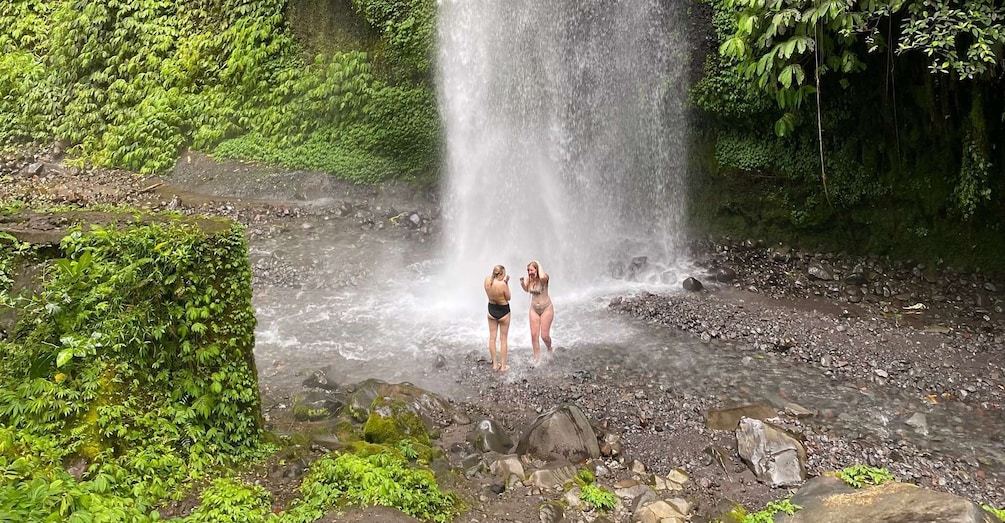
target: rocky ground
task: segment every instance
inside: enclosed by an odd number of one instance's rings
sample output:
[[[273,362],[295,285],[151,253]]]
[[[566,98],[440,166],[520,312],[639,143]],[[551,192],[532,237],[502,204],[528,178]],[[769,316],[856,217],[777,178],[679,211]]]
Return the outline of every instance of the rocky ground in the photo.
[[[710,347],[815,369],[836,387],[868,391],[896,389],[916,394],[920,402],[953,406],[973,423],[990,427],[991,443],[1005,453],[1003,399],[1005,392],[1005,282],[986,275],[902,261],[805,252],[748,241],[696,241],[692,255],[708,273],[694,275],[703,289],[671,295],[626,296],[611,303],[612,314],[629,314],[705,341]],[[791,491],[760,484],[738,457],[733,432],[707,429],[707,412],[731,406],[722,398],[683,388],[614,358],[601,367],[574,354],[558,351],[570,372],[510,384],[498,380],[482,354],[469,354],[464,363],[447,365],[441,372],[476,391],[468,401],[454,403],[469,419],[493,418],[515,436],[541,412],[567,402],[580,406],[602,434],[622,448],[599,463],[600,481],[609,485],[653,472],[665,476],[678,468],[691,477],[679,494],[695,503],[695,521],[716,516],[724,499],[756,508]],[[319,174],[279,173],[248,164],[217,164],[198,154],[184,156],[175,175],[163,179],[62,164],[57,149],[0,157],[0,201],[75,205],[126,203],[140,208],[224,215],[247,224],[251,241],[300,225],[302,216],[354,220],[361,228],[393,228],[421,242],[437,234],[436,197],[406,187],[364,188],[338,184]],[[1005,478],[988,455],[945,455],[900,437],[874,438],[834,430],[828,421],[842,413],[801,409],[796,398],[768,398],[781,425],[801,435],[808,450],[808,471],[812,475],[858,463],[886,467],[899,479],[1005,508]],[[560,493],[515,484],[503,491],[493,479],[475,477],[455,485],[474,504],[460,521],[538,521],[541,502],[562,497]],[[278,499],[290,499],[297,475],[286,466],[259,474]],[[297,274],[264,262],[255,267],[256,285],[296,284]],[[445,427],[442,442],[455,456],[462,454],[467,425]],[[388,514],[362,510],[343,516],[347,521],[392,520]],[[246,194],[227,194],[235,177],[248,181]],[[252,198],[265,188],[277,195],[275,200]],[[322,449],[316,448],[300,457],[305,464]]]

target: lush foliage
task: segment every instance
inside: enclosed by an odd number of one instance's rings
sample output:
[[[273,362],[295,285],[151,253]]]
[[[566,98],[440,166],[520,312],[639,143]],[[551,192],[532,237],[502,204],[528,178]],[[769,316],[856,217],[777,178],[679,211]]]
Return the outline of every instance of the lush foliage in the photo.
[[[322,169],[353,180],[371,182],[391,177],[424,178],[433,173],[440,134],[429,77],[434,5],[430,0],[407,2],[355,2],[357,8],[382,36],[380,49],[375,54],[347,48],[306,58],[304,47],[292,37],[285,15],[286,0],[196,0],[38,0],[0,3],[0,142],[66,140],[81,157],[99,165],[123,167],[151,174],[171,169],[181,148],[189,146],[230,156],[281,163],[290,167]],[[374,65],[391,64],[384,73],[374,74]]]
[[[280,516],[279,522],[304,523],[314,521],[330,510],[347,506],[384,506],[397,508],[403,512],[424,521],[443,522],[448,521],[459,512],[461,504],[453,494],[444,493],[438,488],[435,476],[427,469],[411,467],[406,459],[396,452],[385,447],[375,446],[373,452],[342,453],[320,459],[313,463],[299,490],[303,497],[295,505]]]
[[[889,471],[884,468],[878,468],[865,465],[854,465],[843,469],[838,472],[838,477],[851,487],[857,488],[861,488],[867,485],[879,485],[894,480],[893,476]]]
[[[590,483],[582,487],[580,498],[583,503],[592,508],[604,512],[608,512],[614,509],[617,504],[617,496],[609,490],[593,483]]]
[[[615,509],[617,505],[617,496],[609,490],[599,485],[595,484],[595,475],[590,470],[584,469],[580,469],[574,479],[574,483],[580,486],[579,498],[589,508],[603,512],[609,512]]]
[[[801,0],[706,0],[711,7],[711,28],[720,45],[706,60],[704,75],[691,92],[695,105],[707,113],[702,125],[711,142],[702,154],[710,170],[730,178],[734,186],[725,191],[720,180],[705,198],[729,221],[727,234],[759,235],[784,241],[812,240],[816,248],[835,248],[923,259],[935,263],[1002,269],[1001,223],[1005,217],[1005,150],[998,146],[1005,138],[1005,104],[998,94],[1004,89],[1005,39],[1001,23],[1005,8],[990,0],[805,1]]]
[[[429,0],[351,0],[353,5],[369,24],[378,30],[381,36],[381,52],[385,55],[388,62],[402,74],[415,77],[421,77],[431,74],[431,51],[435,42],[435,25],[436,3]]]
[[[765,508],[753,513],[747,513],[742,506],[738,505],[728,513],[729,519],[743,523],[773,523],[776,514],[781,513],[788,515],[793,515],[796,511],[801,509],[801,506],[792,504],[788,498],[783,500],[768,502]]]
[[[200,494],[200,505],[187,517],[182,519],[181,523],[226,523],[230,522],[259,523],[266,521],[271,513],[271,498],[269,494],[263,487],[256,485],[249,485],[232,478],[222,478],[216,480]]]
[[[1005,7],[992,0],[871,0],[860,2],[833,0],[810,2],[803,0],[724,0],[723,6],[738,13],[735,34],[722,43],[721,53],[737,60],[736,67],[744,76],[774,95],[781,109],[796,109],[821,87],[817,76],[832,71],[851,73],[864,69],[865,65],[859,54],[859,45],[864,42],[867,52],[887,51],[889,47],[899,53],[918,51],[929,58],[929,68],[936,73],[952,73],[961,78],[995,77],[1005,64]],[[797,115],[789,111],[775,126],[781,135],[790,133]],[[892,33],[893,20],[899,21],[899,35]]]
[[[19,320],[8,341],[0,342],[0,514],[25,515],[25,521],[142,520],[151,503],[177,491],[186,482],[220,466],[256,456],[260,451],[259,398],[252,350],[255,321],[250,299],[250,271],[241,227],[222,221],[205,221],[197,225],[189,219],[165,217],[158,222],[126,213],[118,215],[125,225],[72,230],[59,244],[59,258],[40,261],[43,275],[35,291],[19,299],[4,299],[5,306],[16,306]],[[69,476],[66,463],[74,463],[79,475]],[[3,244],[4,259],[10,259],[11,245]]]
[[[1000,509],[993,507],[989,505],[982,505],[983,509],[993,514],[1001,520],[1005,520],[1005,509]]]

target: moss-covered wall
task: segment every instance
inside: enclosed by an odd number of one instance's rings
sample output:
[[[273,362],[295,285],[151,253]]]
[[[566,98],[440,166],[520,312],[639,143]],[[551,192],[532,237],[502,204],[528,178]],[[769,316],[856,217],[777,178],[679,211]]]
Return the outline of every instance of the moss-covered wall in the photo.
[[[255,318],[251,302],[251,271],[242,227],[225,220],[120,212],[51,210],[35,211],[6,211],[0,222],[0,270],[0,300],[0,308],[16,309],[17,323],[0,342],[0,463],[22,464],[0,482],[0,499],[39,478],[66,474],[62,464],[83,460],[89,481],[108,475],[123,492],[155,500],[211,467],[240,460],[257,451],[262,426],[256,369],[253,355]],[[34,284],[14,286],[18,269],[34,266]]]

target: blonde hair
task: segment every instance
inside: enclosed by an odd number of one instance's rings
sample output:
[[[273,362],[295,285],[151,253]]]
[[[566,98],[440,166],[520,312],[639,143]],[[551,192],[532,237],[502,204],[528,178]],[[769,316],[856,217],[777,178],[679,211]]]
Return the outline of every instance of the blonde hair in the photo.
[[[497,265],[492,268],[494,269],[493,270],[491,276],[493,279],[499,276],[500,275],[505,273],[505,268],[501,265]]]
[[[537,277],[540,278],[542,271],[541,267],[538,261],[532,260],[532,261],[528,263],[528,267],[532,266],[536,268],[537,273]]]

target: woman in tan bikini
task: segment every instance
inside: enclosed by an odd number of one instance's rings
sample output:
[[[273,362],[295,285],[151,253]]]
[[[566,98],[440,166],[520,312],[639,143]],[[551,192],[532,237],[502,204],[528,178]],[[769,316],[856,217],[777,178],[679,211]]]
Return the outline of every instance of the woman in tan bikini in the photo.
[[[502,265],[496,265],[493,269],[492,274],[484,279],[484,286],[488,300],[489,347],[493,369],[504,372],[510,369],[506,363],[508,347],[507,343],[508,331],[511,319],[509,301],[511,297],[511,292],[508,285],[509,277]],[[497,332],[499,337],[500,355],[497,359],[496,346]]]
[[[521,277],[520,282],[523,290],[531,294],[531,304],[529,314],[530,329],[535,363],[539,362],[541,357],[540,346],[540,340],[543,340],[548,352],[552,352],[552,341],[550,335],[550,329],[554,316],[554,309],[548,291],[550,276],[541,270],[540,265],[537,261],[532,261],[527,265],[528,279]]]

